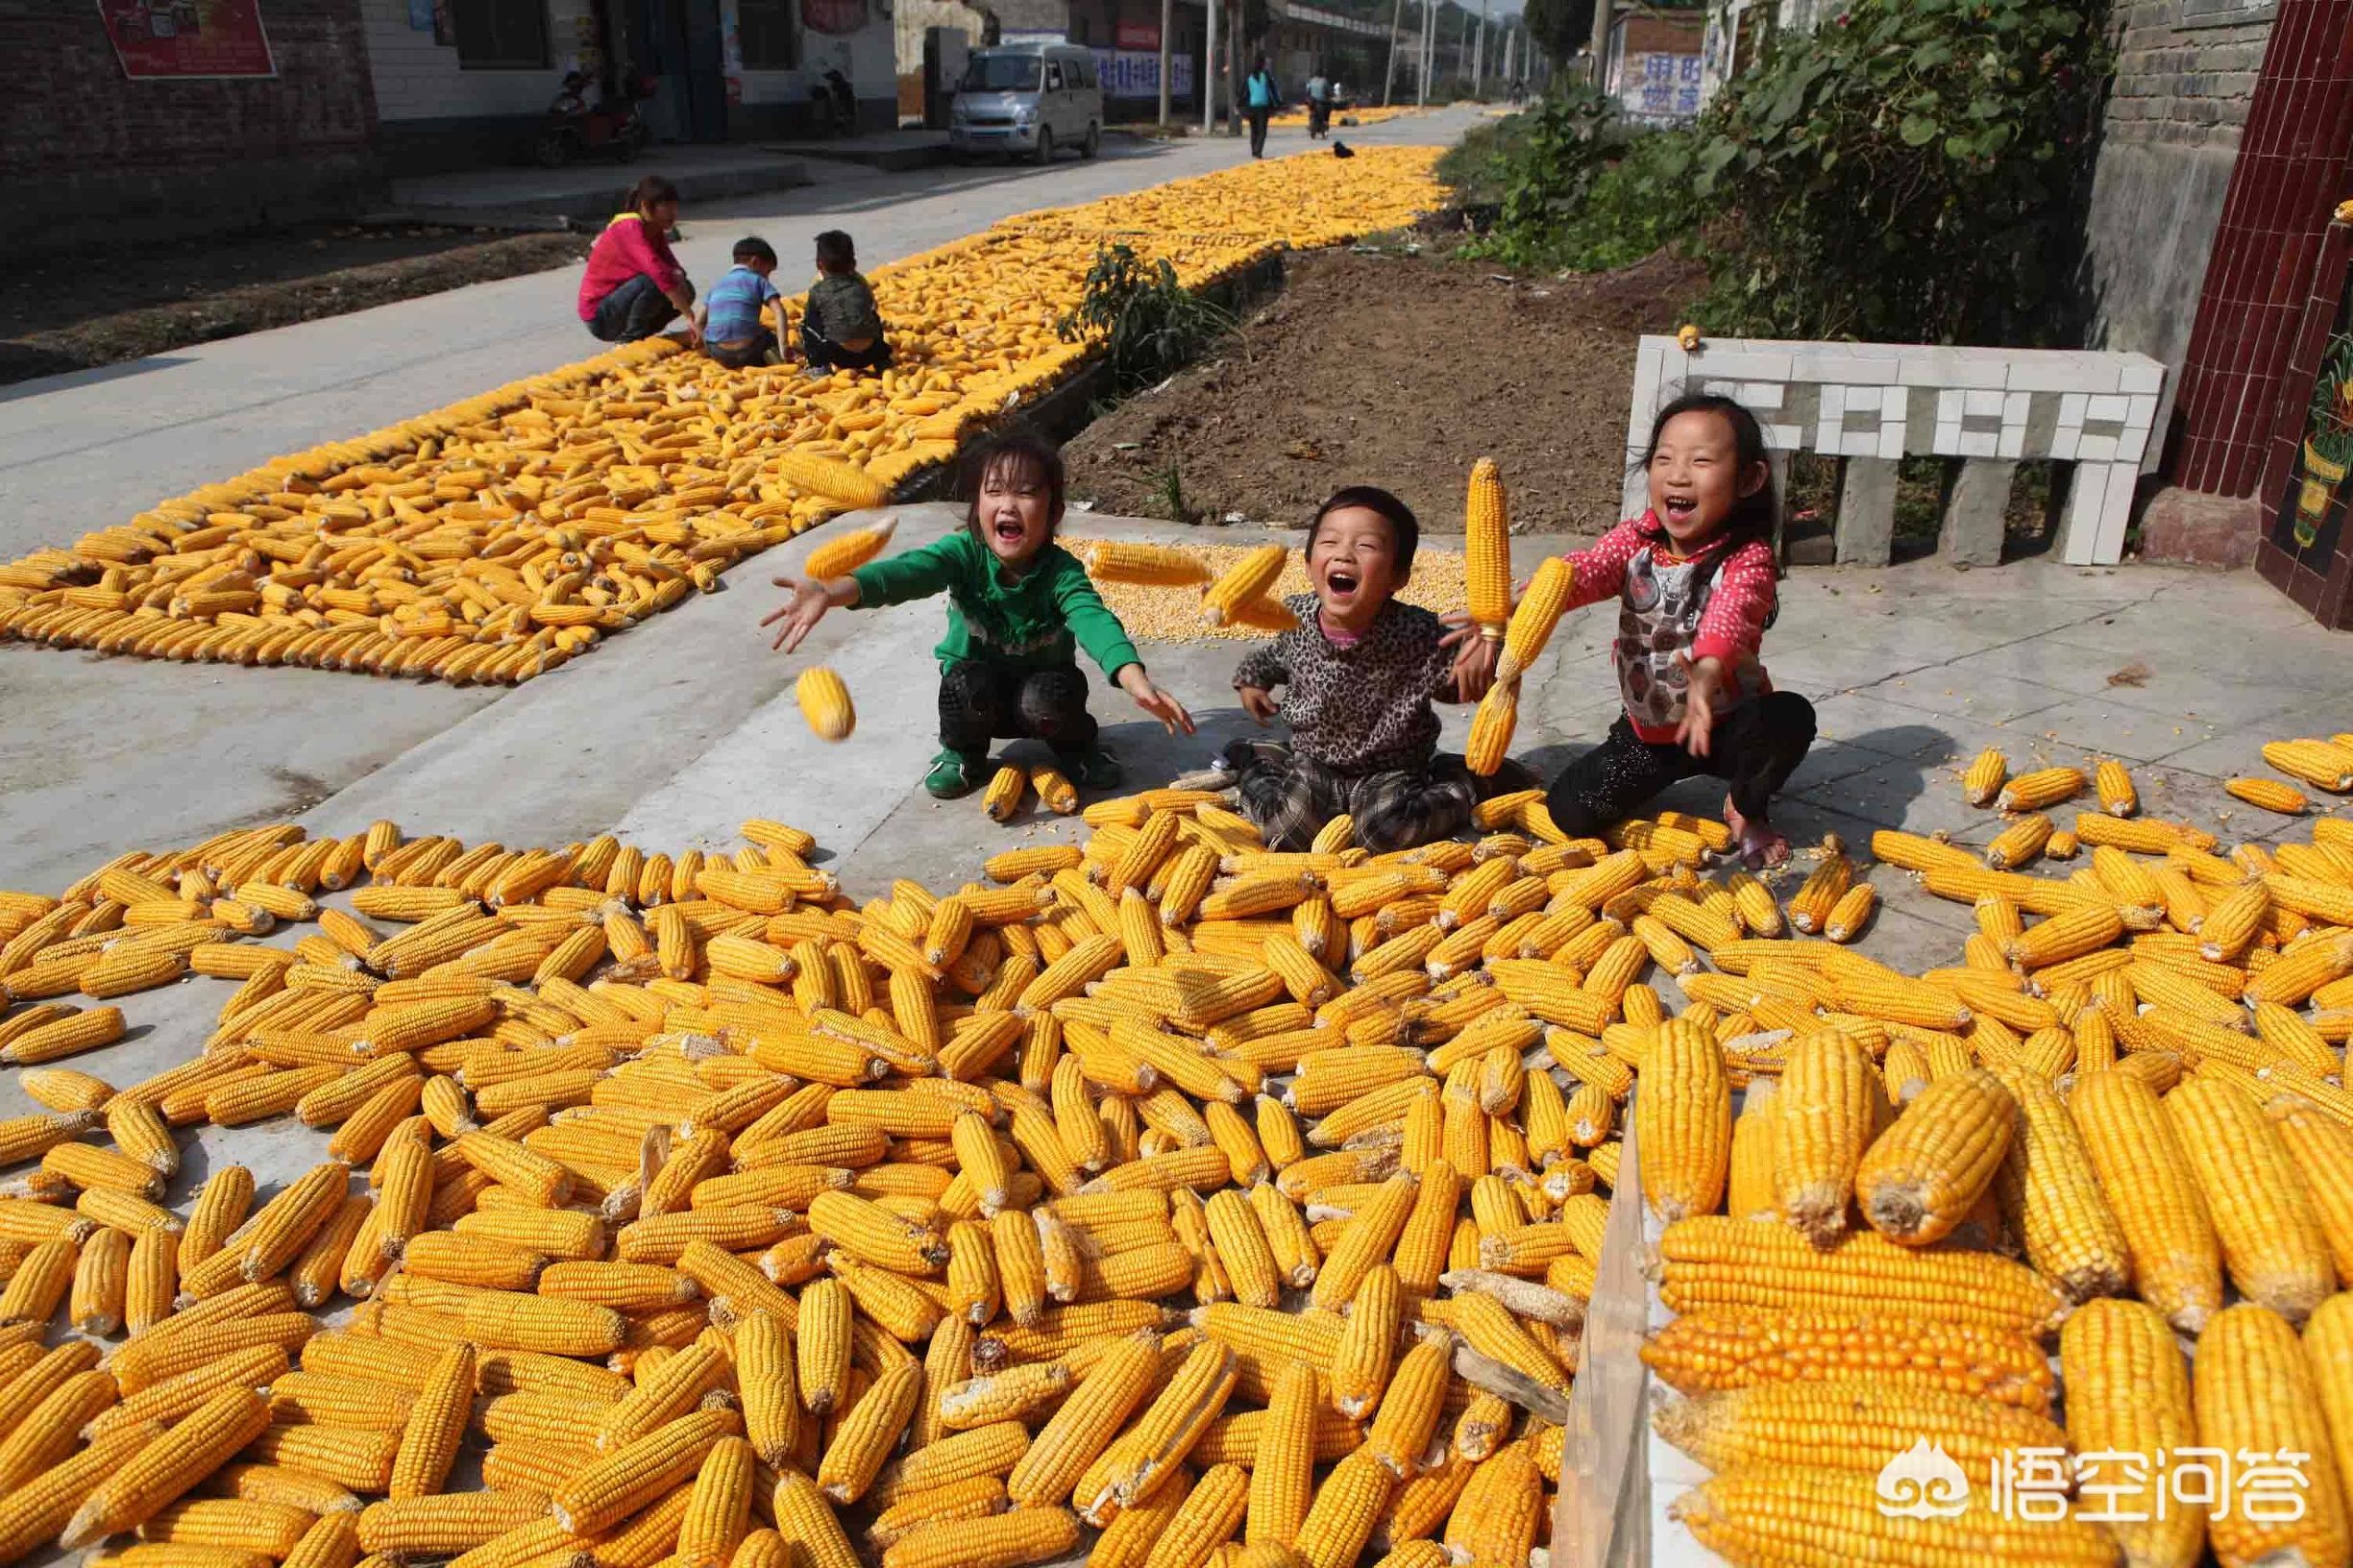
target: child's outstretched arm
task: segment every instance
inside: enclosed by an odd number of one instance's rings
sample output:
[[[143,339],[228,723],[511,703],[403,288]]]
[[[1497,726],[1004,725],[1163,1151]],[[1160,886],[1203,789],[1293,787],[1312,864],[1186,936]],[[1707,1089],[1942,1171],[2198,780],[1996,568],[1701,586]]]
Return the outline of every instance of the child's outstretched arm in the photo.
[[[1106,604],[1077,560],[1065,552],[1056,560],[1053,586],[1055,600],[1074,640],[1139,706],[1164,723],[1170,733],[1194,734],[1196,725],[1184,705],[1151,679],[1139,653],[1115,614]]]
[[[792,591],[788,603],[762,619],[762,626],[784,622],[772,646],[789,653],[796,650],[830,608],[866,607],[881,608],[945,591],[955,579],[955,540],[962,535],[952,534],[941,541],[861,566],[849,576],[822,580],[777,576],[772,584]]]
[[[829,609],[854,607],[859,601],[859,584],[853,576],[829,579],[797,579],[781,576],[773,579],[774,585],[789,589],[792,595],[785,604],[761,620],[762,627],[783,621],[771,648],[790,653],[796,651]]]

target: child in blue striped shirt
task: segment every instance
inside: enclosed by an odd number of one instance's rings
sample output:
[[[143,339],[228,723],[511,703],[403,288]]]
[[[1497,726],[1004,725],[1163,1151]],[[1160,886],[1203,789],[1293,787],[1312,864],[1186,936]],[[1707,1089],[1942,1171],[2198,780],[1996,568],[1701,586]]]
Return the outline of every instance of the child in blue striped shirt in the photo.
[[[783,321],[779,292],[770,280],[778,262],[772,245],[754,235],[739,241],[732,251],[733,267],[714,283],[697,310],[706,355],[732,370],[782,362],[777,332],[762,324],[762,307],[777,304],[779,325]]]

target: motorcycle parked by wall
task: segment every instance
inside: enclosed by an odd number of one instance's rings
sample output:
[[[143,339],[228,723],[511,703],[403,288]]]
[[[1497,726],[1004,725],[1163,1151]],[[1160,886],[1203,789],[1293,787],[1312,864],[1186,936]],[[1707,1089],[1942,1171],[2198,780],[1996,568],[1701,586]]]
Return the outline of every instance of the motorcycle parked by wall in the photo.
[[[533,140],[533,158],[540,166],[555,169],[586,157],[611,157],[625,162],[634,160],[651,141],[651,133],[640,106],[650,94],[650,84],[642,78],[630,83],[626,91],[617,96],[592,96],[593,85],[585,73],[574,72],[566,77],[562,89],[550,107],[548,122]]]

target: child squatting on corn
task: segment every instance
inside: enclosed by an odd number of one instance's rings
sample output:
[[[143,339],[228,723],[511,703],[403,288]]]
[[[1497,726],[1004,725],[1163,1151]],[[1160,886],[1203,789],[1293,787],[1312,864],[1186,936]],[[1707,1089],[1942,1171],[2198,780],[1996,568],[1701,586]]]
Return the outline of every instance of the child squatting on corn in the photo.
[[[1613,657],[1625,709],[1601,744],[1570,764],[1549,789],[1549,810],[1561,831],[1587,837],[1633,813],[1660,790],[1701,772],[1730,783],[1724,815],[1752,869],[1786,862],[1790,845],[1767,821],[1771,801],[1804,757],[1816,733],[1815,712],[1803,697],[1773,690],[1757,656],[1764,631],[1778,610],[1771,536],[1778,505],[1755,416],[1731,399],[1693,393],[1672,402],[1657,414],[1646,457],[1650,506],[1641,517],[1622,523],[1589,550],[1566,557],[1573,573],[1568,609],[1616,595],[1622,603]]]
[[[1305,850],[1327,821],[1347,813],[1357,845],[1381,853],[1451,837],[1470,825],[1473,807],[1483,796],[1532,782],[1511,764],[1491,780],[1472,776],[1459,757],[1436,752],[1440,724],[1432,703],[1476,701],[1491,683],[1497,645],[1476,634],[1460,612],[1444,618],[1393,598],[1409,579],[1418,541],[1418,521],[1401,500],[1382,489],[1358,485],[1340,490],[1324,502],[1310,527],[1305,562],[1312,592],[1284,601],[1301,624],[1243,658],[1233,680],[1243,706],[1262,725],[1279,712],[1290,727],[1289,745],[1238,740],[1223,752],[1218,768],[1238,791],[1239,807],[1276,850]],[[1279,707],[1271,693],[1286,688]]]
[[[824,581],[774,578],[794,596],[761,624],[784,623],[773,645],[793,652],[830,608],[878,608],[944,592],[950,596],[946,634],[935,650],[943,668],[939,701],[942,749],[924,782],[938,799],[957,798],[983,784],[992,739],[1032,737],[1048,743],[1065,773],[1081,787],[1111,788],[1121,781],[1118,764],[1097,742],[1097,723],[1086,707],[1086,682],[1074,656],[1081,647],[1137,704],[1174,732],[1194,733],[1194,722],[1180,702],[1154,683],[1116,616],[1105,605],[1080,563],[1053,540],[1064,511],[1065,470],[1058,452],[1040,441],[1017,435],[979,447],[967,472],[970,504],[965,528],[934,544],[864,565],[847,576]]]

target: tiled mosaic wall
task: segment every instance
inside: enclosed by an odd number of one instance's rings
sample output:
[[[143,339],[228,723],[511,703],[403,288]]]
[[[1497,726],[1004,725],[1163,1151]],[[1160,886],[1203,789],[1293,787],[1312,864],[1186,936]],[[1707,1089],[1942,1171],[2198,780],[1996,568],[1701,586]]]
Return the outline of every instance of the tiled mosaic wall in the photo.
[[[1757,415],[1771,448],[1880,462],[1922,454],[2003,462],[2047,458],[2077,464],[2059,552],[2070,563],[2108,563],[2120,558],[2135,480],[2153,452],[2150,437],[2164,380],[2164,366],[2143,355],[2083,351],[2019,351],[1893,345],[1722,339],[1686,353],[1672,337],[1645,336],[1640,340],[1628,434],[1629,476],[1624,500],[1630,516],[1645,505],[1645,479],[1637,467],[1657,409],[1688,389],[1732,396]]]

